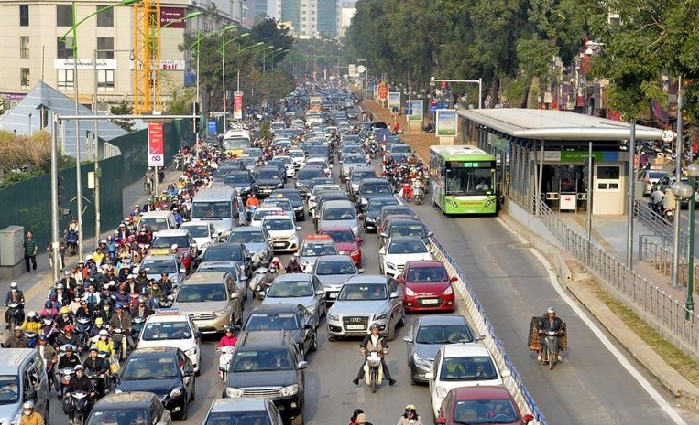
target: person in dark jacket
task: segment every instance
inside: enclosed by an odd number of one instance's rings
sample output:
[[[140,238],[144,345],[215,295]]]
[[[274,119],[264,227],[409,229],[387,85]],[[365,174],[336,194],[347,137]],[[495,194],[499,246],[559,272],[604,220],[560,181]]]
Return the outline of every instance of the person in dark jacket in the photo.
[[[14,330],[13,335],[7,338],[4,345],[8,348],[28,348],[28,341],[27,337],[24,332],[23,329],[18,326]]]
[[[559,336],[563,334],[565,327],[564,322],[560,318],[556,316],[556,312],[553,307],[549,307],[546,312],[546,316],[539,322],[538,334],[546,334],[550,332],[555,332]],[[538,356],[538,360],[541,361],[541,352],[539,349]],[[559,354],[559,361],[561,356]]]
[[[379,326],[373,323],[370,328],[371,333],[365,337],[360,346],[360,351],[364,354],[368,351],[378,351],[381,358],[381,363],[383,371],[384,377],[389,380],[389,385],[395,385],[396,380],[391,377],[389,369],[385,361],[385,356],[388,350],[388,345],[384,337],[379,335]],[[352,381],[357,386],[360,380],[364,379],[365,373],[364,367],[365,363],[365,360],[363,360],[358,372],[357,377]]]
[[[70,395],[73,392],[80,391],[84,391],[90,394],[91,399],[94,395],[94,389],[91,380],[84,375],[84,369],[82,365],[78,365],[74,367],[75,375],[70,380],[64,400],[64,410],[67,411],[71,422],[74,420],[74,410],[71,402]],[[88,405],[86,412],[91,411],[91,400],[88,400]]]
[[[17,304],[21,306],[19,310],[23,310],[23,306],[25,305],[25,297],[22,291],[18,289],[16,282],[11,282],[10,287],[10,291],[7,292],[5,302],[6,307],[10,304]],[[5,313],[5,317],[6,329],[9,329],[9,309],[7,309]]]

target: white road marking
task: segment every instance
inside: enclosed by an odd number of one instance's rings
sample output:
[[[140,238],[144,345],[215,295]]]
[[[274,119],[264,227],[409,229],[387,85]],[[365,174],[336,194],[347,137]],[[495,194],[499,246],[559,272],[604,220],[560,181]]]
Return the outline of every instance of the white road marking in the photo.
[[[565,292],[563,288],[558,282],[558,278],[551,265],[540,252],[533,248],[528,248],[546,270],[550,281],[553,287],[563,300],[572,308],[575,313],[592,332],[597,338],[617,360],[620,364],[639,384],[660,407],[660,408],[668,414],[675,424],[680,425],[689,425],[677,412],[647,380],[641,374],[616,347],[603,332],[577,304]],[[524,244],[529,242],[516,232],[506,223],[502,219],[498,219],[502,226],[514,235]]]

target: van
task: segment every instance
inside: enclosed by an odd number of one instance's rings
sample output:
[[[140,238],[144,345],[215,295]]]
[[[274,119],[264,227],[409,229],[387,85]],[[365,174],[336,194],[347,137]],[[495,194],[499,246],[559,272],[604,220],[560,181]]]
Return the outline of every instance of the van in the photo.
[[[161,211],[151,211],[143,213],[139,221],[139,226],[144,225],[148,226],[153,233],[162,230],[178,229],[178,225],[172,212],[168,210],[163,210]]]
[[[222,235],[227,235],[235,226],[235,220],[238,216],[238,210],[239,206],[235,189],[228,186],[214,186],[214,187],[203,189],[194,197],[192,202],[191,221],[198,221],[211,222],[216,230],[222,232]]]
[[[0,356],[3,360],[0,364],[0,387],[3,391],[3,397],[0,406],[0,422],[4,424],[19,423],[18,419],[22,414],[22,407],[23,403],[30,400],[34,402],[36,411],[40,413],[46,419],[49,415],[49,400],[50,384],[44,362],[36,348],[0,348]]]

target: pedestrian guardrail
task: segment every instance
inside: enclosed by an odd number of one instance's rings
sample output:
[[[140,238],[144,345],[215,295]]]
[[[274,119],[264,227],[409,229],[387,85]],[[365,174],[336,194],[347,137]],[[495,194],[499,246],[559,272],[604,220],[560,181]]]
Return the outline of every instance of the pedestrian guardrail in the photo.
[[[587,265],[588,269],[597,275],[599,282],[610,294],[630,308],[658,331],[669,341],[695,359],[699,359],[699,317],[692,311],[688,312],[683,304],[629,268],[613,255],[607,252],[593,241],[589,241],[585,237],[566,226],[556,213],[537,197],[532,198],[532,211],[537,212],[540,220],[551,232],[565,250],[577,260]],[[689,320],[685,320],[685,313],[688,313]]]
[[[672,276],[673,248],[672,244],[673,238],[669,237],[653,235],[641,235],[639,239],[639,260],[644,262],[652,266],[662,274],[668,276]],[[678,267],[678,283],[687,287],[688,279],[688,269],[686,257],[686,245],[680,251]],[[699,262],[695,262],[694,269],[695,292],[699,284]]]
[[[634,216],[657,236],[666,237],[670,238],[671,241],[674,236],[673,223],[668,221],[661,215],[639,200],[634,200]],[[688,233],[684,230],[680,230],[680,243],[681,255],[686,256],[686,249],[688,241]]]
[[[496,334],[494,329],[487,317],[484,309],[466,275],[456,261],[443,246],[438,239],[433,237],[432,241],[435,248],[435,258],[443,263],[449,275],[458,277],[458,281],[454,285],[456,290],[464,301],[466,310],[475,328],[476,334],[485,336],[483,343],[489,350],[496,362],[499,370],[508,369],[511,376],[504,379],[504,384],[517,404],[522,415],[530,413],[534,416],[533,425],[548,425],[543,414],[524,383],[522,378],[507,354],[503,343]]]

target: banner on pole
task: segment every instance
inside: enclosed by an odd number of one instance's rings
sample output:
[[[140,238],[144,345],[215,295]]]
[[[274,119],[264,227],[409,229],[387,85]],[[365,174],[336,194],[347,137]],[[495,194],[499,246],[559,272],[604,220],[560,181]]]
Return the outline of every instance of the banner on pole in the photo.
[[[164,166],[164,152],[163,129],[163,123],[148,123],[148,166]]]
[[[442,137],[455,137],[457,134],[457,115],[455,110],[445,109],[441,109],[436,111],[436,135]]]
[[[234,95],[234,119],[238,120],[242,120],[243,118],[243,92],[237,91],[236,91]]]
[[[388,108],[392,110],[394,109],[392,108],[400,108],[400,103],[401,93],[399,92],[388,92]]]
[[[408,111],[408,121],[423,121],[423,100],[411,100],[407,106]]]

